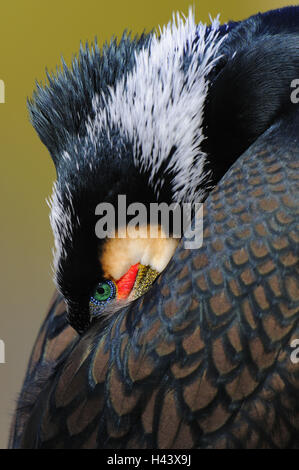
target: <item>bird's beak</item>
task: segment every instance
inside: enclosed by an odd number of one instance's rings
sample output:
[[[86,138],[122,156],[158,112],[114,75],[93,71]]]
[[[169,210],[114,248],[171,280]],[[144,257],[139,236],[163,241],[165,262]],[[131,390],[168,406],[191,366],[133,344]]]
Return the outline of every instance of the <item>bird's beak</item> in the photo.
[[[159,272],[153,269],[149,266],[147,266],[140,264],[139,267],[132,293],[134,299],[135,299],[143,295],[148,290],[155,280],[159,274]]]
[[[117,299],[135,299],[141,296],[148,290],[159,274],[159,272],[153,269],[149,266],[147,266],[137,263],[128,270],[126,274],[119,279],[116,283],[117,287]]]

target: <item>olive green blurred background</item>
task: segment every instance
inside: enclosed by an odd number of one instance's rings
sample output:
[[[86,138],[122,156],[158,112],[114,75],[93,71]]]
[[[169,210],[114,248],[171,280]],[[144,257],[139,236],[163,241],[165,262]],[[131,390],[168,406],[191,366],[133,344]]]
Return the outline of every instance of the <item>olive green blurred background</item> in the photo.
[[[119,38],[125,28],[135,33],[141,33],[144,29],[148,31],[169,21],[174,10],[180,10],[186,14],[193,0],[115,0],[111,1],[91,0],[80,1],[72,0],[54,0],[48,2],[37,0],[2,0],[0,8],[0,77],[5,83],[5,103],[0,105],[1,199],[1,231],[0,236],[1,258],[1,298],[0,339],[4,340],[6,347],[6,363],[0,365],[0,448],[6,448],[10,420],[14,410],[15,401],[23,379],[25,369],[34,340],[46,311],[53,288],[51,268],[53,239],[48,219],[48,208],[44,200],[50,193],[55,173],[50,157],[29,123],[26,107],[26,97],[31,95],[36,80],[44,80],[46,67],[52,71],[59,63],[62,54],[68,64],[72,55],[78,51],[80,41],[93,41],[96,35],[100,45],[114,34]],[[209,21],[208,13],[214,16],[220,12],[222,21],[243,19],[256,12],[287,5],[287,1],[253,0],[247,4],[238,0],[224,2],[203,0],[194,2],[197,20]]]

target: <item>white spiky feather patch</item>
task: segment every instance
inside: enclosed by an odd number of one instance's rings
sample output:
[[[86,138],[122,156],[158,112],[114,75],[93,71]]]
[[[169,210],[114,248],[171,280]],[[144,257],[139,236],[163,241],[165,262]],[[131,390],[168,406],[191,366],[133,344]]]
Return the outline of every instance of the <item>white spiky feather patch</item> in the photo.
[[[61,198],[61,192],[59,191],[57,182],[54,182],[52,195],[47,202],[51,209],[50,216],[50,221],[54,237],[53,262],[53,266],[54,280],[58,288],[59,280],[58,264],[60,258],[66,256],[65,247],[65,241],[72,239],[73,224],[73,220],[71,212],[72,206],[69,208],[64,208]],[[76,221],[78,225],[80,220],[77,217]],[[71,203],[71,197],[69,194],[69,199]]]
[[[217,53],[223,39],[217,41],[219,23],[218,18],[213,21],[208,34],[206,25],[195,23],[194,12],[190,8],[188,18],[181,18],[179,14],[173,16],[173,21],[162,28],[159,35],[154,33],[149,47],[136,54],[136,64],[132,72],[119,81],[114,89],[110,88],[110,95],[105,107],[101,109],[99,97],[94,96],[93,105],[96,114],[95,119],[87,123],[87,138],[95,142],[103,130],[107,131],[114,126],[133,143],[135,164],[137,168],[149,170],[151,183],[158,196],[163,181],[158,174],[159,170],[168,157],[173,147],[177,148],[164,170],[171,169],[174,175],[172,183],[175,202],[200,202],[206,191],[194,195],[194,190],[207,175],[202,173],[206,155],[199,149],[204,137],[202,128],[203,108],[208,89],[207,76],[219,58]],[[190,60],[187,72],[183,70],[184,58],[186,51]]]
[[[190,8],[188,17],[181,18],[179,14],[173,16],[173,21],[153,35],[149,45],[136,54],[134,69],[117,83],[114,88],[110,88],[108,97],[102,96],[106,106],[100,106],[100,99],[96,94],[93,100],[94,118],[87,121],[85,142],[87,146],[91,143],[97,148],[97,143],[102,132],[108,133],[114,126],[133,143],[135,164],[137,168],[149,170],[150,182],[158,195],[163,182],[163,175],[158,175],[159,170],[165,162],[174,146],[176,149],[164,170],[171,169],[173,174],[172,188],[174,196],[173,200],[177,202],[200,202],[207,190],[194,191],[207,176],[203,171],[206,156],[199,146],[204,139],[202,125],[204,104],[208,90],[208,81],[207,76],[219,58],[218,51],[223,39],[217,40],[219,23],[218,18],[213,20],[209,32],[205,24],[196,24],[193,10]],[[55,240],[54,269],[56,273],[56,283],[59,276],[57,270],[60,257],[65,255],[65,239],[72,240],[71,208],[67,212],[60,201],[59,186],[55,183],[51,202],[51,223]],[[184,57],[186,52],[190,60],[187,71],[183,71]],[[71,158],[68,152],[62,152],[62,158],[66,160]]]

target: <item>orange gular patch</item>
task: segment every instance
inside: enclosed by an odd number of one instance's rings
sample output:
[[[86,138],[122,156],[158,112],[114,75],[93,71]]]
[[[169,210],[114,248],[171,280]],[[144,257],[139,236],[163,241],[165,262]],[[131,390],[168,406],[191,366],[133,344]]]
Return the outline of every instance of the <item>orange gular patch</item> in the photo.
[[[117,299],[127,299],[133,288],[136,278],[139,269],[140,263],[136,263],[135,265],[131,266],[129,270],[117,281],[116,280],[117,290]]]

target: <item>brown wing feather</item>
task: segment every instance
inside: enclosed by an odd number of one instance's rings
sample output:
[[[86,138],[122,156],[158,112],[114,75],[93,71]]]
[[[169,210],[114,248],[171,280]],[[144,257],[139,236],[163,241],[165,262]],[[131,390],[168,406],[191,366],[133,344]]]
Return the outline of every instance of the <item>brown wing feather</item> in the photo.
[[[299,206],[299,155],[297,142],[283,126],[274,128],[261,137],[232,167],[205,203],[204,229],[204,244],[200,250],[185,250],[181,243],[168,267],[145,296],[119,312],[106,323],[98,322],[79,340],[65,331],[50,348],[51,314],[42,329],[33,354],[28,374],[39,367],[44,349],[58,365],[40,393],[20,429],[16,431],[15,447],[82,448],[252,448],[299,447],[299,366],[290,360],[292,339],[299,338],[298,214]]]

